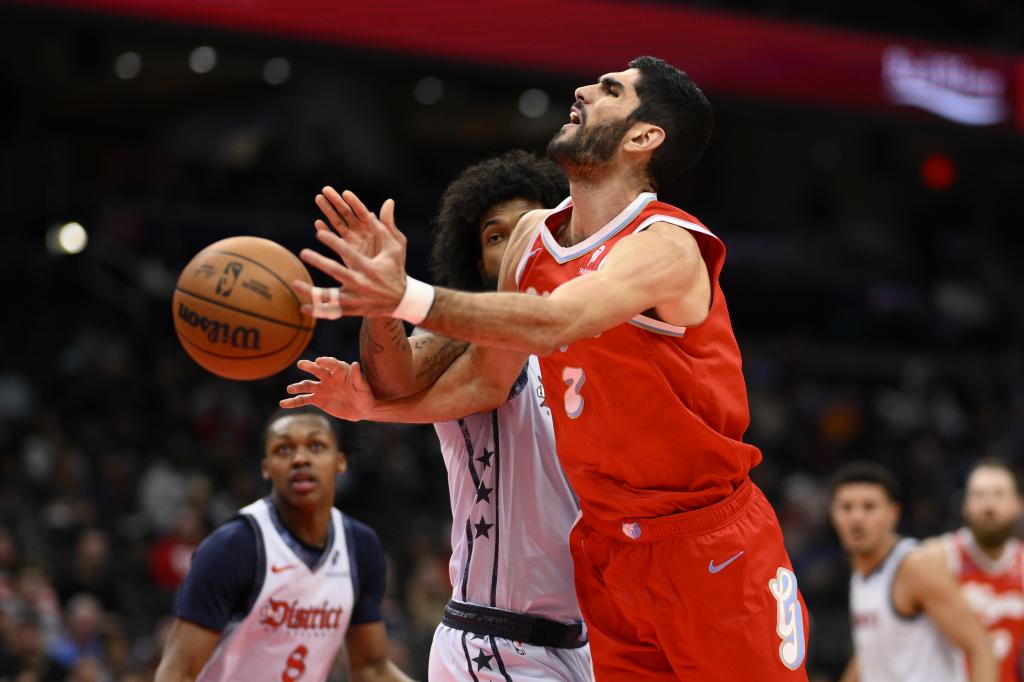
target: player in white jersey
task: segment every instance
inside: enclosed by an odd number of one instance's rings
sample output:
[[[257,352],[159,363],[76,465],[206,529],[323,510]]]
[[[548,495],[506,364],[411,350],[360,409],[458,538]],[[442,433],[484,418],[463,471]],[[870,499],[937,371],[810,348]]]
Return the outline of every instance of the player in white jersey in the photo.
[[[371,529],[334,509],[335,477],[348,466],[333,424],[322,412],[312,409],[296,412],[277,411],[265,425],[261,473],[273,485],[270,495],[243,508],[238,516],[219,527],[197,549],[188,575],[177,597],[174,619],[155,682],[198,680],[213,682],[271,680],[314,682],[326,680],[342,644],[346,645],[352,682],[405,682],[409,680],[388,658],[388,642],[380,610],[385,584],[385,561],[379,540]]]
[[[590,654],[574,589],[568,535],[579,508],[558,463],[549,411],[545,401],[536,358],[530,358],[511,391],[482,382],[437,379],[454,361],[471,367],[473,351],[462,342],[428,333],[407,338],[402,321],[377,318],[363,321],[361,352],[366,379],[334,359],[299,364],[322,379],[289,386],[289,392],[313,392],[306,398],[283,400],[282,405],[312,402],[337,415],[386,421],[434,422],[448,471],[453,521],[450,573],[454,594],[434,637],[430,660],[430,680],[591,680]],[[450,287],[475,290],[494,289],[508,236],[524,212],[557,203],[567,190],[565,177],[555,165],[522,152],[513,152],[466,169],[445,191],[433,252],[434,279]],[[327,188],[317,201],[337,232],[346,233],[345,220],[359,220],[366,209],[348,192],[344,198]],[[341,377],[351,377],[355,383],[346,386]]]
[[[855,653],[840,682],[959,682],[966,677],[959,662],[958,649],[968,657],[971,682],[996,682],[996,665],[983,630],[948,571],[941,548],[920,547],[915,539],[901,538],[895,533],[899,518],[898,485],[893,475],[878,463],[853,462],[838,470],[831,480],[831,520],[851,563],[850,611]]]

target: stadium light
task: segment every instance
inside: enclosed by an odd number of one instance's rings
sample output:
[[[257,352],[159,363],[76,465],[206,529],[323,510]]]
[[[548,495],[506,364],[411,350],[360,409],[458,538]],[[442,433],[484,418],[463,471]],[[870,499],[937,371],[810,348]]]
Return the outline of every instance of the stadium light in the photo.
[[[201,46],[196,48],[190,53],[189,60],[189,65],[192,71],[198,74],[204,74],[209,72],[216,66],[217,58],[217,53],[211,46]]]
[[[431,105],[436,104],[442,99],[444,91],[444,85],[442,81],[435,77],[423,77],[415,84],[413,94],[416,101],[421,104],[426,105]]]
[[[290,78],[291,68],[290,63],[287,59],[279,57],[268,59],[263,68],[263,77],[266,83],[273,85],[280,85],[286,82]]]
[[[88,242],[88,233],[80,223],[73,221],[59,225],[55,225],[47,232],[46,239],[47,248],[53,255],[71,255],[80,253],[84,250]]]
[[[533,88],[525,91],[521,94],[518,102],[518,106],[520,113],[529,118],[538,118],[544,115],[548,111],[550,99],[547,93],[542,90]]]
[[[138,76],[142,68],[142,61],[141,57],[138,53],[131,51],[120,54],[116,59],[114,65],[114,70],[117,77],[123,80],[129,80]]]

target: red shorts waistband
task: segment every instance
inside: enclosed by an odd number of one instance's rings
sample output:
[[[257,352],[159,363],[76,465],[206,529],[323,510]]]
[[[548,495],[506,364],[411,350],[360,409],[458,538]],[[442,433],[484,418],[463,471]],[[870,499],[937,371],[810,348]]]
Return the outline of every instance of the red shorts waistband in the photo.
[[[589,518],[584,513],[579,525],[586,526],[604,534],[620,539],[644,542],[699,536],[720,528],[740,516],[753,500],[754,485],[748,477],[729,496],[705,508],[658,517],[635,519],[625,519],[615,522]]]

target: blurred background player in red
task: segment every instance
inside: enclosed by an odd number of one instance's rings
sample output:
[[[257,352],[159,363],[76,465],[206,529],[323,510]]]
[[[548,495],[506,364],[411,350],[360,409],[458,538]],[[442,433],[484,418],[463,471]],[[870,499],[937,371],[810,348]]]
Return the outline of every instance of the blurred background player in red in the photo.
[[[709,101],[686,74],[660,59],[644,56],[576,91],[569,122],[552,138],[547,151],[569,176],[571,197],[552,211],[530,212],[518,225],[504,256],[499,287],[503,293],[468,293],[431,287],[405,275],[405,239],[394,225],[393,203],[384,207],[374,235],[385,246],[371,259],[332,233],[318,231],[318,238],[341,256],[349,268],[306,249],[302,258],[342,282],[340,305],[347,315],[399,317],[442,334],[466,339],[481,347],[480,373],[511,387],[528,354],[537,354],[552,415],[560,460],[580,501],[582,515],[571,535],[577,592],[591,639],[595,673],[600,679],[806,680],[807,614],[773,509],[748,474],[761,460],[760,450],[741,441],[750,420],[741,360],[718,277],[725,259],[724,244],[694,217],[658,200],[655,193],[700,159],[710,139],[713,118]]]
[[[840,682],[960,682],[967,679],[959,652],[963,652],[971,663],[970,682],[995,682],[998,670],[983,630],[948,571],[943,548],[937,545],[920,545],[916,539],[898,536],[896,529],[900,516],[899,485],[890,471],[876,462],[852,462],[840,468],[831,479],[831,521],[853,568],[850,580],[849,607],[855,651]]]
[[[1021,517],[1022,503],[1017,475],[1006,461],[995,458],[984,458],[974,465],[967,477],[963,506],[964,527],[936,539],[945,551],[951,572],[961,585],[962,592],[972,610],[987,630],[992,649],[1000,669],[1000,682],[1019,682],[1023,679],[1021,649],[1024,632],[1024,549],[1014,534]]]
[[[495,670],[513,679],[592,680],[591,659],[575,590],[567,537],[580,509],[558,462],[550,416],[535,356],[524,364],[512,389],[471,370],[479,349],[458,340],[423,331],[407,339],[403,321],[390,318],[363,318],[361,360],[369,384],[350,385],[349,365],[328,357],[298,363],[319,378],[289,386],[289,392],[306,394],[282,401],[282,406],[313,403],[340,418],[406,422],[434,422],[447,470],[452,516],[450,579],[454,591],[430,648],[430,680],[471,680]],[[557,204],[568,190],[566,177],[554,163],[519,150],[468,167],[448,186],[442,198],[432,253],[432,268],[437,282],[462,290],[494,290],[510,234],[524,213]],[[349,222],[369,215],[351,192],[340,195],[327,187],[316,201],[338,234],[349,234]],[[468,372],[445,372],[453,361]]]
[[[199,546],[176,603],[174,620],[155,680],[162,682],[186,680],[326,680],[342,645],[347,647],[350,679],[357,682],[409,680],[388,658],[388,642],[380,608],[386,581],[384,552],[374,531],[333,508],[336,476],[345,471],[348,463],[333,421],[316,409],[274,412],[265,425],[261,473],[272,484],[271,494],[243,508],[238,516],[222,525]]]

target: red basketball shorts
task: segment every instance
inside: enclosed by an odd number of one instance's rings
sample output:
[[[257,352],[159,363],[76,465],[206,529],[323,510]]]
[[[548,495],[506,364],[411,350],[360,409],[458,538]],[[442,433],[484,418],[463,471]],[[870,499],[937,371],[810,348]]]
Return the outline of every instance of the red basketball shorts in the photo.
[[[808,630],[807,611],[796,582],[775,513],[759,488],[747,479],[731,496],[705,509],[657,518],[614,524],[580,519],[570,536],[577,592],[588,630],[597,682],[652,680],[683,680],[689,682],[806,682],[805,662]]]

